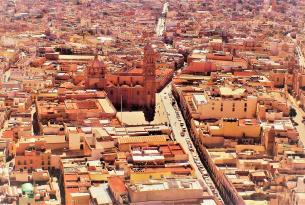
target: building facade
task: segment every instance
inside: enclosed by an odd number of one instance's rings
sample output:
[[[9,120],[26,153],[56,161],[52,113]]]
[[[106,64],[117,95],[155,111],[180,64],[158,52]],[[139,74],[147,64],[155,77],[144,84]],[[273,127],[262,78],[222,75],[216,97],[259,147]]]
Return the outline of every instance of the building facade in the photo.
[[[97,56],[95,58],[92,62],[89,63],[86,74],[86,81],[85,83],[86,89],[92,89],[105,90],[108,96],[112,102],[116,107],[120,107],[122,105],[123,108],[132,109],[136,108],[151,107],[155,105],[156,81],[156,60],[157,54],[151,44],[147,44],[144,49],[143,69],[143,73],[116,73],[114,74],[106,73],[106,67],[104,63],[99,60]]]

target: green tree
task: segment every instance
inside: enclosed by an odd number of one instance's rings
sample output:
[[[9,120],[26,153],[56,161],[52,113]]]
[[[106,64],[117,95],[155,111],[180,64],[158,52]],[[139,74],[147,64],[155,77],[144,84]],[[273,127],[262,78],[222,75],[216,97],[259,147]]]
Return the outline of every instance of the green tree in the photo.
[[[296,108],[290,107],[289,113],[289,117],[293,118],[294,117],[298,114],[297,113],[295,109]]]
[[[143,109],[145,120],[150,123],[154,120],[155,114],[155,105],[151,106],[144,106],[144,109]]]

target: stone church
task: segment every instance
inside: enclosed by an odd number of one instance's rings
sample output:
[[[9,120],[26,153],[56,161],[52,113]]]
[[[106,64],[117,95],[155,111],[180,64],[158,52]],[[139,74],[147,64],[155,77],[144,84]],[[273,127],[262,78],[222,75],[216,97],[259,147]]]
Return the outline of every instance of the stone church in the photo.
[[[105,90],[108,96],[114,105],[119,109],[121,106],[125,109],[131,110],[150,107],[155,107],[156,79],[156,62],[157,54],[152,45],[151,44],[147,44],[144,49],[144,55],[142,73],[130,73],[126,72],[122,73],[106,73],[107,69],[104,63],[99,60],[97,56],[88,64],[86,74],[86,79],[85,83],[86,89],[90,89]]]

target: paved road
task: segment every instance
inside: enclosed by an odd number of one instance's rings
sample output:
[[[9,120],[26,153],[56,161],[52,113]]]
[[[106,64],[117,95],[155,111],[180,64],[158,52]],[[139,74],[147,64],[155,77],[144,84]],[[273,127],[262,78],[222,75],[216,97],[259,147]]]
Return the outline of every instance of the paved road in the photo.
[[[294,119],[298,124],[299,125],[295,126],[297,130],[299,133],[300,143],[301,145],[305,145],[305,126],[302,121],[303,120],[303,116],[305,116],[305,112],[300,108],[299,108],[298,104],[294,98],[287,92],[286,91],[287,101],[288,105],[293,105],[297,113],[297,115]],[[296,57],[298,58],[298,62],[301,68],[304,69],[305,67],[305,59],[302,51],[300,47],[297,43],[296,39],[293,39],[289,32],[288,37],[292,43],[293,42],[296,46],[296,52],[297,50]]]
[[[158,20],[157,27],[156,25],[156,30],[157,36],[162,36],[165,30],[165,22],[166,18],[164,17],[168,11],[169,5],[168,1],[167,3],[166,1],[163,6],[162,15]]]
[[[183,128],[187,128],[181,112],[177,104],[173,105],[172,104],[173,97],[171,93],[171,84],[167,85],[158,95],[161,96],[162,101],[166,112],[168,116],[169,124],[171,125],[173,133],[173,138],[182,145],[182,146],[189,155],[189,160],[195,169],[197,175],[203,182],[206,186],[210,195],[215,195],[221,202],[222,200],[214,184],[207,171],[204,167],[193,144],[187,129],[183,132]],[[181,136],[182,131],[184,134],[184,136]]]
[[[287,35],[291,42],[295,44],[296,48],[296,49],[297,54],[296,55],[298,59],[298,62],[301,68],[305,68],[305,61],[303,53],[301,48],[297,43],[296,39],[293,39],[290,34],[290,33]]]
[[[299,123],[297,124],[299,125],[295,126],[299,134],[299,137],[300,143],[302,146],[305,145],[305,124],[301,121],[303,120],[303,116],[305,116],[305,112],[299,107],[296,101],[292,96],[287,93],[287,102],[289,106],[293,106],[295,109],[297,113],[296,117],[293,118],[295,122]]]

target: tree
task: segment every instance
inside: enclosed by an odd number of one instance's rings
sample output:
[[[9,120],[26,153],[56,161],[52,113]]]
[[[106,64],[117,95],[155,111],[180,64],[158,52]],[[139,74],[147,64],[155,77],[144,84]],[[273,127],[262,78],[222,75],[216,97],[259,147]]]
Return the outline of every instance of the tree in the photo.
[[[144,112],[145,120],[150,123],[154,120],[155,114],[155,105],[151,106],[145,106],[143,112]]]
[[[34,135],[39,135],[40,133],[40,129],[38,119],[37,112],[35,112],[33,116],[33,120],[32,123]]]
[[[289,117],[293,118],[294,117],[298,114],[297,113],[295,109],[296,108],[290,107],[289,113]]]

